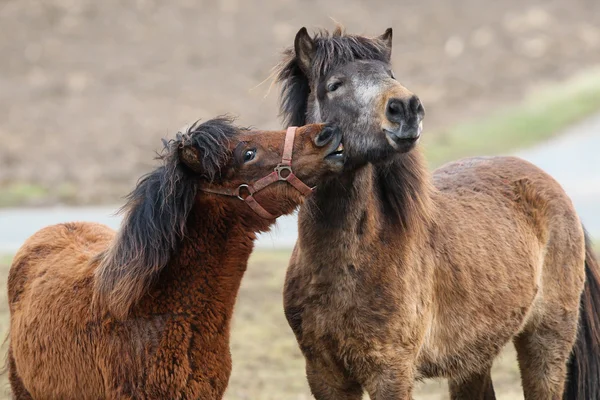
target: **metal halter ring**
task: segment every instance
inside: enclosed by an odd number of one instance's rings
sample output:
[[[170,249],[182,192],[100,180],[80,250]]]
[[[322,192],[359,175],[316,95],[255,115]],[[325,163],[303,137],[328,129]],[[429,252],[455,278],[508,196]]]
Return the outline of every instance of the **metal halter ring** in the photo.
[[[292,173],[292,169],[290,165],[283,165],[279,164],[273,169],[277,172],[278,178],[278,180],[282,181],[286,181],[290,177]],[[287,171],[287,174],[284,176],[282,175],[282,171]]]
[[[236,193],[237,198],[243,201],[245,201],[248,196],[252,195],[252,193],[248,184],[240,184],[236,190],[237,194]],[[248,193],[249,194],[245,197],[242,197],[241,190],[243,188],[247,189]]]

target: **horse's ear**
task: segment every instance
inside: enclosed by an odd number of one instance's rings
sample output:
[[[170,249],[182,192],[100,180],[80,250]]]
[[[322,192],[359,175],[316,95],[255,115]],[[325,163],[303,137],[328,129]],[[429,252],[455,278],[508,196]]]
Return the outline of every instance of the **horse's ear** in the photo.
[[[391,27],[390,27],[381,35],[377,38],[380,40],[384,43],[387,49],[387,54],[388,62],[391,57],[392,47],[392,43],[393,31]]]
[[[193,144],[182,144],[178,150],[179,156],[182,162],[188,167],[195,172],[200,174],[204,172],[202,166],[198,152],[198,149],[195,148]]]
[[[239,129],[233,125],[233,118],[228,116],[221,116],[207,121],[200,124],[198,120],[193,124],[182,129],[178,134],[174,143],[176,146],[176,156],[179,162],[192,171],[207,179],[212,180],[219,174],[220,170],[230,153],[229,147],[231,139],[237,134]]]
[[[315,45],[313,40],[310,36],[306,28],[307,27],[302,27],[296,35],[294,43],[294,48],[298,64],[302,70],[306,75],[310,75],[310,70],[315,51]]]

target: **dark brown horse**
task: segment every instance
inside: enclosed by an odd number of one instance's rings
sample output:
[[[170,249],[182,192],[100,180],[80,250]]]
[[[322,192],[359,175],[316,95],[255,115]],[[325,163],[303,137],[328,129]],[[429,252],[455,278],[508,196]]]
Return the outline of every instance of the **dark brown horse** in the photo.
[[[345,172],[320,184],[318,192],[299,209],[299,237],[291,259],[284,290],[285,314],[306,359],[306,371],[311,391],[318,400],[360,399],[365,390],[373,400],[411,399],[415,380],[433,377],[447,377],[452,399],[495,398],[490,373],[493,360],[511,339],[516,346],[526,400],[534,400],[564,399],[600,400],[600,270],[570,199],[555,180],[528,162],[512,157],[469,158],[443,166],[430,177],[418,146],[423,109],[418,98],[396,81],[390,66],[392,29],[375,38],[323,32],[312,37],[302,28],[280,66],[278,80],[283,84],[281,111],[286,121],[294,124],[327,121],[341,126],[345,151]]]
[[[165,145],[161,166],[143,178],[129,196],[121,229],[117,234],[102,224],[77,222],[49,226],[32,235],[16,254],[8,277],[8,295],[11,317],[8,361],[10,382],[16,399],[220,399],[226,389],[231,369],[229,346],[230,321],[237,293],[257,232],[267,231],[277,216],[292,212],[310,189],[303,184],[313,185],[320,179],[341,169],[338,147],[341,136],[339,130],[329,126],[311,125],[293,131],[258,132],[235,128],[227,119],[216,119],[200,124],[194,124]],[[280,176],[296,187],[278,181]]]

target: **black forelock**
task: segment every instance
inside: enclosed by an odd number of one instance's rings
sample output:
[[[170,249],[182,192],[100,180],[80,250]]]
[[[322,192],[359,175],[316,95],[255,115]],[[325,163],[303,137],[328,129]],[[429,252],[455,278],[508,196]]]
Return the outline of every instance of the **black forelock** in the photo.
[[[389,63],[389,50],[384,42],[376,38],[369,38],[362,36],[345,34],[342,29],[339,27],[331,33],[326,30],[320,30],[313,37],[315,52],[309,78],[300,67],[293,48],[289,48],[284,51],[284,58],[277,68],[278,71],[276,81],[281,84],[280,101],[280,114],[285,125],[304,125],[306,121],[307,104],[310,91],[310,82],[325,76],[335,67],[357,60],[375,60]]]
[[[179,168],[187,170],[186,166],[180,159],[180,149],[185,146],[190,146],[194,147],[198,154],[199,168],[201,170],[202,177],[211,181],[215,179],[219,174],[224,163],[228,158],[230,154],[229,143],[241,129],[233,125],[234,118],[229,116],[220,116],[202,123],[198,121],[181,129],[176,135],[175,139],[169,141],[163,140],[164,147],[162,153],[158,157],[163,160],[166,167]]]
[[[327,75],[332,68],[357,60],[376,60],[388,63],[388,49],[383,41],[376,39],[355,35],[346,35],[341,30],[337,30],[330,34],[326,31],[320,31],[315,35],[313,39],[315,43],[315,54],[312,66],[312,78]]]

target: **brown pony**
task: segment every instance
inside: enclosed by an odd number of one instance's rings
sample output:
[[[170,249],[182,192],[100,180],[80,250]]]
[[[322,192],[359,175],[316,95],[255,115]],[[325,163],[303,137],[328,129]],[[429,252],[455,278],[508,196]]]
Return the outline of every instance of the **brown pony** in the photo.
[[[514,157],[470,158],[446,165],[430,175],[417,144],[424,112],[419,99],[396,81],[390,65],[392,29],[375,38],[323,32],[311,37],[303,27],[279,68],[278,80],[283,84],[281,110],[286,121],[295,124],[328,121],[342,127],[345,156],[345,172],[319,184],[319,191],[304,203],[299,212],[299,237],[290,262],[284,289],[284,311],[306,360],[306,372],[311,391],[318,400],[360,399],[365,390],[373,400],[412,399],[414,380],[436,377],[447,378],[452,399],[495,398],[490,373],[493,360],[511,339],[516,346],[526,400],[568,399],[600,400],[600,271],[573,204],[557,182],[534,165]]]
[[[101,224],[77,222],[46,227],[29,238],[15,256],[8,278],[8,297],[11,317],[8,362],[11,386],[16,399],[220,399],[226,389],[231,369],[229,346],[230,321],[237,293],[257,232],[267,231],[277,215],[290,213],[304,199],[301,192],[278,180],[274,167],[290,182],[292,178],[299,179],[293,186],[301,188],[300,180],[312,185],[326,175],[340,170],[339,146],[341,137],[339,130],[330,126],[314,125],[298,128],[295,139],[284,131],[256,132],[233,127],[228,119],[219,118],[191,126],[165,145],[161,166],[140,180],[124,208],[125,216],[118,234]],[[285,135],[287,157],[293,146],[294,157],[291,165],[281,166]],[[274,216],[266,218],[254,211],[260,209]],[[274,184],[265,186],[264,176]]]

